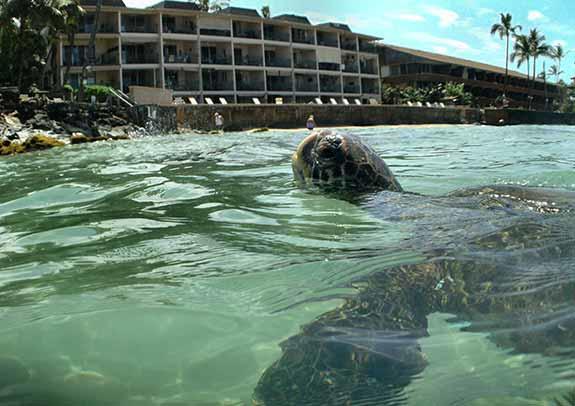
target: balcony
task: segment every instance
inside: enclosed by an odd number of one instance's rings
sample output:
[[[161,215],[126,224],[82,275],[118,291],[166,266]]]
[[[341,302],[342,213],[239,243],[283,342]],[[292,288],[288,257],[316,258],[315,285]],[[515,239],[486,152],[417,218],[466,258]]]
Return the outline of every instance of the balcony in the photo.
[[[267,40],[274,41],[289,42],[290,40],[290,36],[289,32],[283,32],[275,30],[271,30],[267,29],[264,26],[264,39]]]
[[[317,65],[316,61],[312,60],[296,60],[294,63],[294,67],[298,69],[310,69],[315,70],[317,69]]]
[[[350,73],[359,73],[358,64],[356,63],[347,63],[345,64],[344,65],[343,72]]]
[[[341,93],[341,87],[340,83],[336,82],[328,81],[330,82],[320,82],[320,88],[321,92],[326,93]]]
[[[212,36],[227,37],[231,37],[231,31],[229,30],[219,29],[201,28],[200,30],[200,34],[204,36]]]
[[[262,91],[262,93],[265,89],[264,83],[244,82],[237,82],[236,84],[238,92],[239,91]]]
[[[283,81],[268,80],[268,91],[281,91],[289,92],[293,91],[291,82]]]
[[[179,64],[198,64],[198,58],[197,54],[188,53],[170,54],[164,53],[164,62],[170,64],[170,63]]]
[[[117,29],[114,24],[108,23],[110,24],[101,24],[99,30],[98,28],[97,33],[101,34],[112,33],[117,33]],[[80,25],[78,28],[78,33],[83,34],[89,34],[92,32],[93,26],[92,24],[83,24],[85,25]]]
[[[129,24],[127,25],[123,25],[122,28],[122,33],[157,33],[158,29],[157,25],[153,24],[135,25]]]
[[[234,86],[232,81],[224,81],[216,80],[212,81],[204,79],[203,83],[204,91],[232,91],[234,90]]]
[[[269,67],[278,67],[291,68],[291,60],[287,58],[279,58],[275,57],[277,58],[267,58],[266,61],[266,66]]]
[[[67,66],[69,61],[71,60],[71,65],[76,67],[80,66],[84,66],[84,64],[91,64],[88,55],[87,48],[84,52],[74,52],[71,56],[69,51],[65,51],[64,55],[63,66]],[[119,65],[119,60],[117,52],[109,53],[97,56],[93,63],[98,66],[115,65]]]
[[[321,32],[317,32],[317,45],[338,48],[339,46],[337,35]]]
[[[137,55],[132,55],[124,53],[122,57],[122,64],[159,64],[159,58],[157,53],[152,53]]]
[[[360,42],[359,47],[360,52],[371,53],[377,53],[375,45],[368,43]]]
[[[342,39],[341,42],[341,49],[349,51],[357,51],[357,44],[355,40],[348,40]]]
[[[199,81],[195,80],[186,81],[180,82],[174,82],[167,80],[166,83],[166,88],[175,91],[199,91]]]
[[[314,45],[315,43],[315,37],[313,32],[294,28],[293,30],[292,28],[292,41],[295,43],[305,44],[309,44]]]
[[[317,93],[318,91],[318,87],[317,83],[308,83],[302,82],[304,83],[296,83],[296,91],[299,92],[312,92]]]
[[[349,94],[358,94],[362,92],[360,92],[360,88],[358,85],[354,85],[348,84],[350,85],[344,85],[344,93]]]
[[[202,64],[209,65],[232,65],[232,58],[227,56],[202,55]]]
[[[333,63],[321,62],[318,64],[319,70],[330,71],[338,71],[338,73],[341,69],[341,64],[337,63]]]
[[[263,66],[263,59],[260,57],[248,56],[244,56],[240,58],[235,57],[235,63],[236,65],[245,66]]]
[[[363,74],[367,74],[376,75],[377,73],[377,69],[375,65],[362,63],[361,66],[361,73]]]
[[[164,15],[162,18],[162,32],[170,34],[197,34],[197,26],[194,20],[189,18],[170,16]]]

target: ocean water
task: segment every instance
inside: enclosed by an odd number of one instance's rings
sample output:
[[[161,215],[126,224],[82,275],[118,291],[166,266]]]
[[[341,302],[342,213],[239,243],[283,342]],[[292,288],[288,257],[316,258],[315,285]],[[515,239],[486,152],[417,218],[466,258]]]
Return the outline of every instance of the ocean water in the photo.
[[[575,129],[556,126],[523,126],[499,128],[476,126],[341,128],[360,136],[383,156],[405,189],[419,195],[375,194],[353,201],[297,188],[292,181],[290,157],[307,132],[228,133],[214,136],[189,134],[144,138],[128,142],[98,143],[0,159],[0,405],[249,405],[263,374],[283,356],[280,344],[291,337],[302,337],[302,325],[331,325],[324,316],[370,289],[369,279],[445,257],[468,260],[467,275],[477,273],[480,283],[463,287],[472,303],[481,290],[476,306],[430,306],[425,331],[416,339],[427,364],[395,386],[389,395],[349,395],[364,388],[342,380],[317,382],[306,376],[310,368],[289,368],[295,381],[308,379],[309,387],[297,392],[322,394],[327,383],[337,387],[328,396],[304,404],[399,405],[542,405],[575,388],[575,267],[575,218],[570,209],[575,185]],[[509,185],[546,188],[541,202],[558,210],[540,214],[529,205],[519,210],[471,204],[449,193],[485,185]],[[458,280],[454,270],[433,289]],[[369,315],[361,327],[360,338],[371,331]],[[388,288],[384,285],[366,294],[369,300]],[[289,393],[290,379],[274,382]],[[489,267],[496,269],[493,279],[481,279]],[[322,362],[320,351],[314,362]]]

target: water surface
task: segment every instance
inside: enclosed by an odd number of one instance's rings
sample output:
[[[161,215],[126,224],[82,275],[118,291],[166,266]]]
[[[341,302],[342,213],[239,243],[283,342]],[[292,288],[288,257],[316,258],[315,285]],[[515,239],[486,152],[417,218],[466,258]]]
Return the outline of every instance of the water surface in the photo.
[[[294,187],[289,158],[306,132],[276,131],[261,134],[231,133],[223,136],[177,135],[70,147],[0,160],[0,357],[16,358],[31,370],[32,380],[3,396],[5,404],[77,405],[248,405],[261,373],[281,356],[280,343],[299,332],[301,327],[358,293],[353,284],[387,268],[421,261],[421,247],[449,248],[462,243],[466,236],[494,233],[516,218],[500,212],[470,217],[448,208],[425,204],[413,215],[395,217],[395,207],[412,206],[412,200],[393,199],[384,209],[377,197],[358,204]],[[459,189],[491,184],[537,186],[564,191],[575,191],[575,130],[568,127],[530,126],[495,128],[477,126],[387,127],[348,130],[367,140],[386,160],[406,190],[437,197]],[[490,328],[470,329],[468,322],[446,313],[429,316],[429,336],[420,341],[430,365],[393,400],[394,404],[527,405],[560,394],[575,386],[575,360],[564,344],[550,342],[546,351],[518,351],[512,342],[507,346],[490,339]],[[512,283],[528,282],[537,293],[550,283],[568,287],[575,281],[572,256],[546,250],[544,259],[536,262],[538,272],[514,274]],[[554,237],[543,241],[544,247],[556,246],[567,252],[575,230],[569,213],[537,223],[541,228],[524,230],[526,244],[497,252],[529,253],[539,231],[551,230]],[[571,328],[575,297],[567,295],[548,310],[547,324],[532,322],[540,328],[555,328],[557,317],[566,317],[565,328]],[[493,258],[493,251],[476,249],[473,254]]]

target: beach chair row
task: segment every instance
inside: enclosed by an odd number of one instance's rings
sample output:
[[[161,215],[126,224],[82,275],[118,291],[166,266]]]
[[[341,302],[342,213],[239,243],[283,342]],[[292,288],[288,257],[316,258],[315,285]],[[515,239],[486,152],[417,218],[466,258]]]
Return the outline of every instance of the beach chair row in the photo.
[[[351,101],[343,97],[340,104],[335,98],[330,98],[328,103],[324,103],[322,99],[318,97],[314,99],[315,100],[309,104],[325,105],[323,104],[338,105],[362,105],[362,101],[356,98]],[[181,97],[176,97],[174,100],[174,104],[178,105],[182,104],[186,104],[197,105],[202,104],[194,97],[183,98]],[[210,105],[220,104],[221,105],[225,105],[229,104],[226,98],[222,97],[217,98],[217,104],[212,97],[204,97],[205,104]],[[253,104],[258,105],[262,104],[258,97],[253,97],[252,100]],[[376,99],[369,99],[369,105],[378,105],[379,103]],[[275,98],[275,104],[283,104],[283,98]]]
[[[446,108],[445,104],[443,103],[433,103],[427,102],[424,104],[421,102],[414,102],[408,101],[407,104],[408,106],[413,107],[419,107],[438,108]]]

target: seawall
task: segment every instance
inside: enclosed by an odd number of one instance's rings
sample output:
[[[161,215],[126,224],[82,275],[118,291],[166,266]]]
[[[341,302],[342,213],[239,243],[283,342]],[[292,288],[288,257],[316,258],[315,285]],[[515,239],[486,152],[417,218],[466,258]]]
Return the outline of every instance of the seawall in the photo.
[[[132,120],[139,125],[151,122],[166,132],[180,128],[189,128],[199,130],[214,130],[214,113],[219,112],[224,118],[226,130],[237,131],[263,127],[288,129],[304,127],[308,117],[313,114],[317,125],[321,127],[428,124],[463,124],[480,123],[490,125],[509,125],[530,124],[575,125],[575,114],[571,114],[513,109],[485,109],[454,107],[439,108],[415,107],[392,105],[346,105],[179,105],[177,106],[137,106],[131,111]]]
[[[248,105],[180,105],[178,106],[137,106],[133,112],[135,121],[141,124],[145,122],[149,117],[163,129],[168,130],[184,127],[201,130],[213,130],[213,117],[215,112],[219,112],[224,118],[226,130],[242,130],[265,127],[270,128],[282,128],[287,129],[304,127],[308,117],[313,114],[319,127],[358,126],[412,124],[454,124],[475,123],[481,121],[481,113],[479,109],[464,108],[435,108],[381,105],[374,106],[370,105]]]

